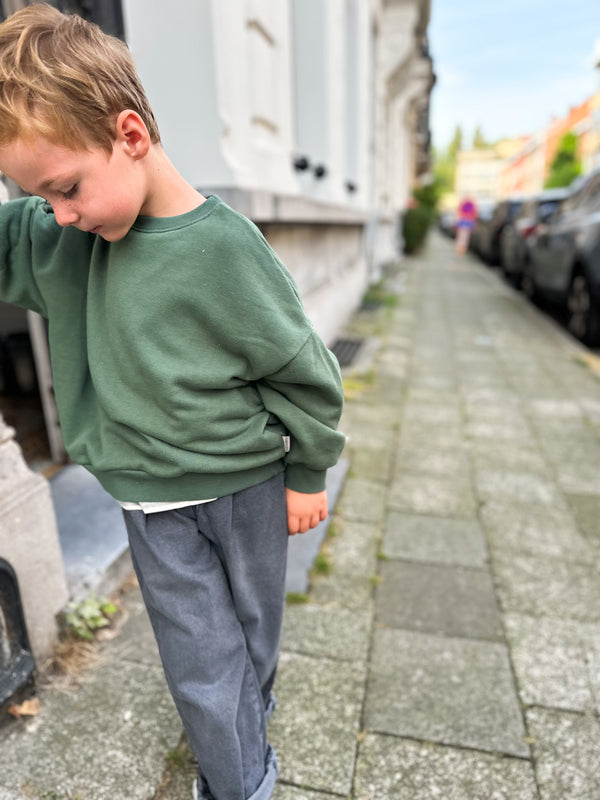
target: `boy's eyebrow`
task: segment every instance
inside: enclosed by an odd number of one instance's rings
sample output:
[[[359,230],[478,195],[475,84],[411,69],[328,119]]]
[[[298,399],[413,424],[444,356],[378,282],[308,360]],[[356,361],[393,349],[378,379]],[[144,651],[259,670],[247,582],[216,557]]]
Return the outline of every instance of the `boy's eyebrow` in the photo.
[[[43,190],[49,188],[54,184],[59,184],[62,182],[69,182],[70,178],[67,176],[63,176],[59,175],[45,179],[37,188],[40,190]]]

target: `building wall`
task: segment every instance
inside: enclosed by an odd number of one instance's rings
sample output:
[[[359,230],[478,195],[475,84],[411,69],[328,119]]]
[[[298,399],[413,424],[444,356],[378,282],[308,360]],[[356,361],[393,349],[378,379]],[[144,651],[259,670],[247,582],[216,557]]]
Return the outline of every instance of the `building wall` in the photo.
[[[493,148],[462,151],[458,152],[455,179],[455,191],[458,198],[470,197],[476,200],[484,200],[497,199],[500,195],[500,174],[502,162]]]
[[[56,616],[67,602],[68,594],[52,503],[47,482],[27,468],[23,461],[20,450],[14,440],[14,431],[0,418],[0,554],[14,569],[18,580],[25,621],[33,653],[39,664],[46,658],[54,645],[57,633]]]

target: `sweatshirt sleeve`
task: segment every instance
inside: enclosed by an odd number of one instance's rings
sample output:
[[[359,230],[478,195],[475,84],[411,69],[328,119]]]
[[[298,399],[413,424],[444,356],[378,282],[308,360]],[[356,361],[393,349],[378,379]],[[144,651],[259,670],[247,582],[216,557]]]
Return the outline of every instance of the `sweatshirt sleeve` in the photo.
[[[274,374],[266,376],[256,384],[266,409],[277,417],[285,427],[290,436],[290,449],[285,458],[286,469],[285,478],[286,486],[300,492],[313,493],[322,491],[325,487],[326,470],[337,462],[345,443],[345,435],[336,429],[343,408],[343,392],[339,368],[334,356],[327,349],[314,330],[297,355]]]
[[[0,205],[0,300],[18,305],[47,316],[46,307],[34,273],[34,248],[32,232],[36,213],[44,201],[39,198],[22,198]]]

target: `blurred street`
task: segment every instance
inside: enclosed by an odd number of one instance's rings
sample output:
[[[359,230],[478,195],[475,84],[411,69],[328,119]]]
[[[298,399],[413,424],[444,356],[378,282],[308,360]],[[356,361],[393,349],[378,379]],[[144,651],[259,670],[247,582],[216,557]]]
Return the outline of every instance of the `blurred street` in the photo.
[[[378,307],[357,311],[344,333],[368,342],[353,368],[346,369],[347,404],[343,419],[350,469],[307,596],[287,605],[275,713],[268,726],[282,773],[273,800],[433,800],[599,800],[598,764],[600,759],[600,377],[598,360],[472,255],[456,256],[451,242],[433,231],[423,253],[400,261],[387,271]],[[189,800],[194,769],[164,683],[137,588],[123,596],[128,615],[117,637],[102,644],[102,661],[81,676],[79,690],[46,689],[41,694],[42,711],[35,719],[12,721],[0,729],[0,800]]]

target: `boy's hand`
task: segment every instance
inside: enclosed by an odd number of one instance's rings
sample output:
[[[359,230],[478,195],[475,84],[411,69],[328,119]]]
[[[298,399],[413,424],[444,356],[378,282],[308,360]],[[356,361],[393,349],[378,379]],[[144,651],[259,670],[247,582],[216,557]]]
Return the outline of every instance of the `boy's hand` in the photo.
[[[323,520],[327,517],[328,509],[326,491],[312,494],[302,493],[286,488],[286,494],[288,521],[288,529],[290,535],[306,532],[310,528],[314,528]]]

